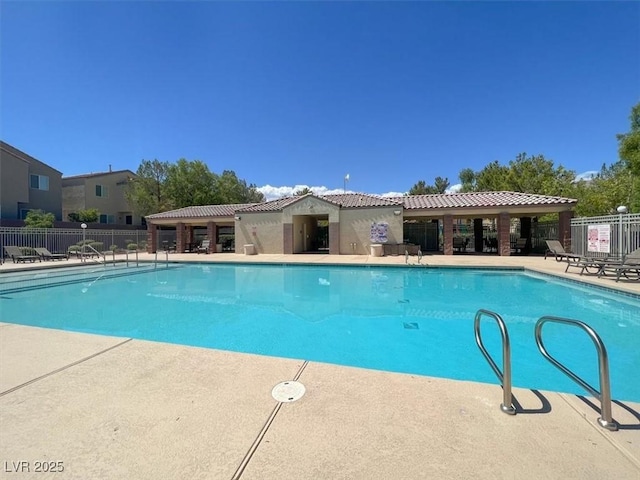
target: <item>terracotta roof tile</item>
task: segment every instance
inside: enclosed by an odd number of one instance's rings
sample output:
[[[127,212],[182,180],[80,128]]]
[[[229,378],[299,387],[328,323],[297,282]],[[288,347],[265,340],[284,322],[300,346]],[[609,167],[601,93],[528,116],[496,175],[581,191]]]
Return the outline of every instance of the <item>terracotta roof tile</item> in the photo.
[[[401,201],[406,209],[432,209],[458,207],[484,207],[507,206],[548,205],[556,205],[565,204],[569,205],[577,203],[577,199],[515,192],[503,192],[479,192],[421,195],[416,195],[400,197],[393,197],[394,200]]]
[[[255,204],[226,204],[224,205],[217,205],[195,206],[186,207],[170,211],[158,213],[146,216],[147,219],[156,219],[189,218],[216,217],[232,217],[236,211]]]
[[[421,209],[434,209],[460,207],[486,207],[509,206],[546,205],[572,205],[577,203],[577,199],[504,191],[502,192],[482,192],[418,195],[395,197],[383,197],[367,194],[354,193],[323,195],[317,195],[316,197],[344,208],[392,206],[403,206],[406,210]],[[220,217],[231,217],[237,212],[265,212],[280,211],[286,207],[304,198],[304,196],[292,196],[261,203],[193,206],[147,216],[146,219],[166,219]]]

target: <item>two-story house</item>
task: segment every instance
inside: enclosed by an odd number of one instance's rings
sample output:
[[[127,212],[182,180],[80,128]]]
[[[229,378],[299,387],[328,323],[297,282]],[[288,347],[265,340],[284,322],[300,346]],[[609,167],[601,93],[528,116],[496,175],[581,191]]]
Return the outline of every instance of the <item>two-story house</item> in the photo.
[[[62,173],[46,164],[0,140],[0,219],[15,220],[24,220],[29,211],[39,209],[55,215],[56,220],[62,220]]]
[[[119,224],[142,225],[142,217],[135,217],[125,197],[126,188],[131,178],[137,176],[130,170],[123,170],[113,171],[106,172],[94,173],[65,177],[62,178],[62,210],[66,221],[70,213],[76,213],[82,210],[97,209],[99,213],[99,222],[105,224]]]

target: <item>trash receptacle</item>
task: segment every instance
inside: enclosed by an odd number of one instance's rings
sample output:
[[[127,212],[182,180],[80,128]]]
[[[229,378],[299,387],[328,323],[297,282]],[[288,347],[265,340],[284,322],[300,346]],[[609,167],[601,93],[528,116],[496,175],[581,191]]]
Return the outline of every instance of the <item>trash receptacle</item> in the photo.
[[[383,254],[383,245],[381,244],[371,244],[370,246],[371,252],[372,253],[370,253],[372,257],[381,257]]]
[[[254,244],[245,244],[244,247],[244,254],[247,255],[255,255],[256,253]]]

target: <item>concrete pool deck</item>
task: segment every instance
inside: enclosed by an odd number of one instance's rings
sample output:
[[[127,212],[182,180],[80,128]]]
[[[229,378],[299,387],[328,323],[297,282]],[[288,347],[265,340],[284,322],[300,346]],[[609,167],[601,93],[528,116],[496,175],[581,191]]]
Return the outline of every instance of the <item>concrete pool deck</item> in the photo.
[[[500,413],[501,392],[500,386],[354,368],[305,361],[253,355],[0,323],[0,478],[255,479],[469,479],[521,478],[574,479],[640,479],[640,403],[613,403],[613,417],[622,425],[618,432],[608,432],[595,424],[599,412],[587,403],[599,404],[594,398],[514,388],[514,394],[522,409],[515,417]],[[375,257],[311,255],[214,255],[170,254],[170,260],[356,264],[404,264],[404,257]],[[518,266],[563,276],[564,264],[540,257],[454,256],[424,256],[422,264],[470,266]],[[299,401],[279,404],[270,393],[279,382],[296,379],[305,385],[306,393]],[[640,294],[639,284],[570,273],[569,278]],[[64,473],[35,473],[36,461],[63,462]],[[68,262],[19,265],[21,269],[73,263]],[[15,269],[13,264],[3,264],[0,273]]]

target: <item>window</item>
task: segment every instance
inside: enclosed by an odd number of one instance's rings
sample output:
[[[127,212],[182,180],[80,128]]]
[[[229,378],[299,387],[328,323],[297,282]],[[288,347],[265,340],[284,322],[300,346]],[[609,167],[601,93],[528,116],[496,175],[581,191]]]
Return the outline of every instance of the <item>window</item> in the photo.
[[[104,224],[114,224],[115,222],[115,215],[100,214],[99,219],[99,223]]]
[[[107,187],[102,185],[96,185],[95,193],[97,197],[107,197]]]
[[[131,225],[133,222],[132,215],[126,215],[125,219],[125,223],[128,225]]]
[[[49,191],[49,177],[42,175],[30,174],[30,188],[34,189]]]

